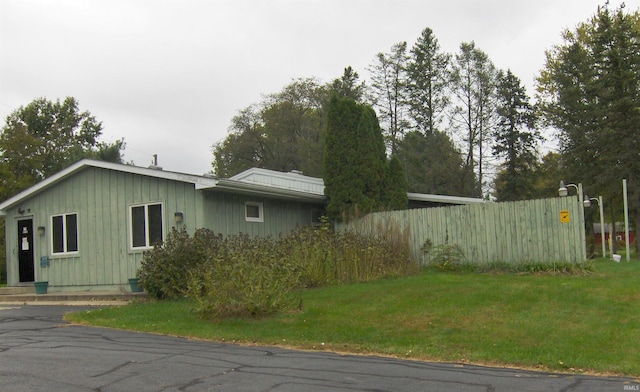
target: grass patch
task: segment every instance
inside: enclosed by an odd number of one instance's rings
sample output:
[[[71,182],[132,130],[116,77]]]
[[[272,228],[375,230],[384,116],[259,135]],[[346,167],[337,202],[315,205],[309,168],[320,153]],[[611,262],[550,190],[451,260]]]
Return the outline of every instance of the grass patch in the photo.
[[[544,370],[640,376],[640,292],[638,288],[640,262],[622,263],[600,260],[593,264],[593,273],[577,275],[447,272],[431,269],[416,276],[384,279],[373,282],[304,290],[302,311],[294,311],[262,319],[233,319],[214,322],[199,319],[193,310],[195,303],[186,300],[138,303],[116,308],[108,308],[66,315],[67,320],[79,323],[203,339],[248,344],[273,345],[305,349],[386,355],[404,358],[503,365]]]

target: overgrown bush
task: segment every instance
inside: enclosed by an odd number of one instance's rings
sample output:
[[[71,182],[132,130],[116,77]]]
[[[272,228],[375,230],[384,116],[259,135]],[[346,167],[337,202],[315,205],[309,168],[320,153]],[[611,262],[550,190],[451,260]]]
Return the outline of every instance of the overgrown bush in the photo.
[[[159,298],[176,298],[180,296],[188,296],[196,301],[198,311],[203,317],[217,319],[228,317],[258,317],[289,309],[300,305],[300,289],[342,283],[364,282],[383,277],[417,271],[417,265],[409,260],[408,242],[396,233],[369,236],[352,232],[336,233],[326,224],[318,228],[306,227],[298,230],[289,235],[276,238],[262,238],[243,235],[228,236],[223,239],[207,230],[198,230],[191,239],[185,230],[171,232],[163,246],[158,246],[146,254],[138,276],[143,287],[153,296]]]
[[[295,290],[299,287],[299,273],[286,259],[272,240],[244,235],[228,236],[224,241],[223,251],[216,254],[204,263],[189,271],[186,294],[197,301],[197,311],[206,318],[220,319],[227,317],[259,317],[286,310],[298,305],[300,301],[299,291]]]
[[[390,227],[385,230],[378,230],[383,234],[362,234],[351,231],[335,232],[326,223],[319,227],[305,227],[282,239],[279,244],[285,247],[285,254],[289,257],[292,264],[297,266],[301,271],[300,282],[303,287],[317,287],[335,284],[343,284],[369,281],[388,276],[396,276],[417,271],[417,264],[411,262],[407,232]]]
[[[180,230],[172,229],[163,245],[158,244],[151,250],[145,253],[141,267],[137,273],[141,286],[153,297],[160,299],[175,299],[183,296],[187,288],[187,280],[189,273],[203,263],[222,246],[222,238],[214,234],[210,229],[197,229],[192,238],[184,227]]]

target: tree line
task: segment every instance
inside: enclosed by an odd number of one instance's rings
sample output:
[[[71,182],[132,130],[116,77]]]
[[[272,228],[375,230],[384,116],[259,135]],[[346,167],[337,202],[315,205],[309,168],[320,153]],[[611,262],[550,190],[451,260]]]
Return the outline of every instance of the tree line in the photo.
[[[228,136],[214,147],[213,170],[218,176],[226,177],[255,166],[284,171],[299,170],[310,176],[323,177],[328,106],[333,95],[351,99],[356,103],[374,108],[379,121],[387,156],[398,158],[405,173],[408,190],[413,192],[482,197],[490,197],[487,170],[494,173],[496,156],[505,161],[493,196],[501,200],[515,200],[532,195],[530,184],[513,186],[513,182],[532,182],[538,158],[537,147],[541,138],[535,128],[536,118],[535,111],[520,80],[510,71],[498,71],[486,55],[472,43],[463,43],[455,56],[442,52],[432,29],[426,28],[410,50],[405,41],[392,46],[390,53],[378,53],[369,69],[370,81],[366,84],[352,67],[346,67],[342,76],[325,84],[314,78],[295,79],[278,93],[268,94],[262,102],[248,106],[232,119]]]
[[[404,171],[408,191],[415,192],[481,197],[504,201],[556,196],[560,180],[583,184],[590,195],[603,195],[612,221],[620,220],[621,178],[628,179],[631,210],[636,222],[640,222],[640,128],[640,19],[638,10],[628,11],[624,5],[612,10],[606,3],[588,20],[561,34],[562,42],[546,51],[546,61],[535,81],[535,97],[529,97],[520,79],[510,70],[497,69],[487,54],[471,42],[461,43],[457,53],[443,52],[433,31],[426,27],[411,47],[405,41],[393,45],[389,51],[376,54],[369,68],[369,80],[361,82],[358,72],[347,66],[342,76],[326,84],[312,78],[294,80],[280,92],[269,95],[262,102],[249,106],[233,118],[227,138],[214,146],[213,170],[220,176],[231,175],[253,166],[282,170],[301,170],[311,176],[322,177],[327,123],[327,111],[332,94],[351,98],[358,104],[368,105],[376,110],[388,157],[397,157]],[[542,130],[550,128],[555,134],[558,149],[541,154]]]
[[[365,82],[353,68],[347,66],[341,76],[325,84],[314,77],[293,80],[279,92],[266,95],[261,102],[249,105],[232,118],[227,137],[213,147],[213,172],[220,177],[228,177],[254,166],[283,171],[298,170],[331,183],[331,164],[338,159],[327,148],[331,139],[329,119],[332,105],[349,105],[364,122],[354,121],[355,126],[369,124],[371,132],[350,131],[352,137],[370,136],[377,140],[332,143],[342,151],[337,157],[362,153],[344,147],[375,146],[377,161],[356,160],[347,164],[347,169],[357,172],[356,163],[377,166],[388,173],[365,186],[370,195],[378,193],[377,206],[391,205],[394,197],[375,190],[393,183],[412,192],[482,197],[503,201],[555,196],[560,178],[573,183],[582,182],[590,195],[604,195],[611,221],[620,220],[621,178],[627,178],[632,218],[640,223],[640,11],[628,11],[624,5],[612,10],[606,3],[588,20],[561,34],[562,42],[547,50],[545,64],[536,79],[536,94],[532,102],[519,78],[510,71],[497,69],[487,54],[471,42],[461,43],[456,53],[443,52],[433,31],[426,27],[411,47],[403,41],[374,56]],[[61,102],[37,99],[8,116],[0,134],[0,199],[7,198],[85,156],[121,162],[124,139],[108,145],[99,141],[103,126],[88,111],[80,112],[77,101],[70,97]],[[540,129],[553,128],[558,140],[557,150],[540,156]]]

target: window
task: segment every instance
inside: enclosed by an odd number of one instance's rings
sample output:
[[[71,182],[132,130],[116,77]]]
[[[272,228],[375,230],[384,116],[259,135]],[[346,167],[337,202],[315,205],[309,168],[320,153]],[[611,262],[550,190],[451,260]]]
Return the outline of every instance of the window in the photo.
[[[162,203],[150,204],[130,206],[130,222],[131,248],[136,249],[151,248],[155,243],[163,241],[163,224]]]
[[[65,254],[78,252],[78,228],[77,213],[71,213],[69,214],[55,215],[51,217],[51,233],[52,245],[51,249],[53,254]]]
[[[245,202],[245,218],[247,222],[264,222],[263,215],[263,204],[255,202]]]

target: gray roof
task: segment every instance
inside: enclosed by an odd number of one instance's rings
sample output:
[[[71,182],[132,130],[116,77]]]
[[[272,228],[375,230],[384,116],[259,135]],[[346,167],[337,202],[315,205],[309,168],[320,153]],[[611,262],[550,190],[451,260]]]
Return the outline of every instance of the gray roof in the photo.
[[[314,177],[306,176],[297,171],[283,172],[259,168],[252,168],[226,179],[219,179],[209,175],[194,175],[163,170],[154,166],[149,168],[93,160],[83,159],[10,198],[0,204],[0,215],[6,215],[5,211],[25,199],[45,190],[71,175],[88,167],[92,167],[176,181],[191,183],[199,190],[218,190],[285,199],[321,203],[325,201],[323,179]],[[450,204],[460,204],[483,203],[482,199],[452,196],[412,193],[408,193],[409,200],[416,201]]]
[[[147,168],[129,165],[86,159],[84,159],[77,162],[36,184],[6,200],[0,204],[0,215],[6,215],[5,211],[23,200],[39,193],[53,186],[59,182],[79,171],[89,167],[93,167],[122,172],[136,174],[158,178],[191,183],[198,185],[205,186],[209,184],[214,184],[217,180],[208,176],[200,176],[180,173],[161,170],[160,168]]]

